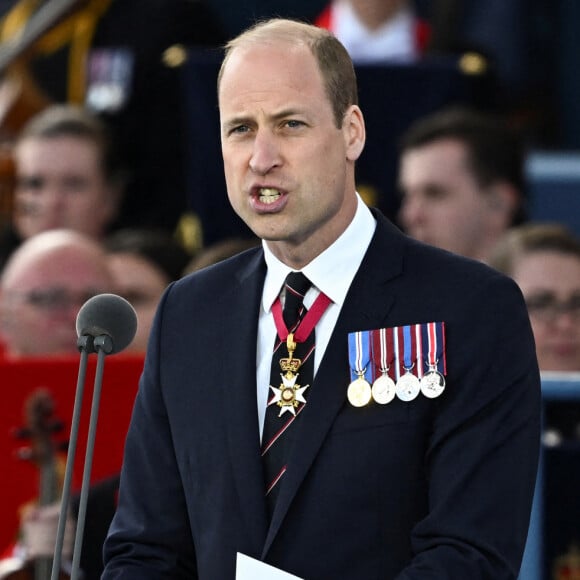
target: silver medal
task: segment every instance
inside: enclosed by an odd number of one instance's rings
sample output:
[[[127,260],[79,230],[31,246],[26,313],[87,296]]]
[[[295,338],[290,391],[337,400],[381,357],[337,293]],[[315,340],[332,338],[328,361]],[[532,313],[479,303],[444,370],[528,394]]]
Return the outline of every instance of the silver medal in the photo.
[[[399,378],[396,384],[396,394],[399,399],[406,402],[413,400],[417,397],[421,389],[419,379],[413,374],[408,371]]]
[[[389,403],[395,398],[396,386],[394,382],[387,373],[384,373],[375,380],[372,386],[372,397],[375,402],[383,405]]]
[[[445,379],[443,375],[434,368],[432,368],[420,379],[420,388],[423,395],[428,398],[435,398],[440,396],[443,392],[445,388]]]

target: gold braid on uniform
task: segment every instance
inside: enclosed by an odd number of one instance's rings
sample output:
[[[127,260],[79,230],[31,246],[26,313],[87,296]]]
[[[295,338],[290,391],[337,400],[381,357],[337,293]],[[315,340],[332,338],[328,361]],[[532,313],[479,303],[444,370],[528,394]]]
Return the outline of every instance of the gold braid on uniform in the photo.
[[[85,98],[87,57],[98,21],[107,10],[112,0],[89,0],[84,6],[76,10],[69,16],[41,37],[33,46],[33,54],[49,55],[69,44],[69,58],[67,80],[67,90],[68,102],[82,104]],[[42,0],[20,0],[6,16],[0,27],[0,42],[5,42],[17,39],[29,20],[40,6]]]

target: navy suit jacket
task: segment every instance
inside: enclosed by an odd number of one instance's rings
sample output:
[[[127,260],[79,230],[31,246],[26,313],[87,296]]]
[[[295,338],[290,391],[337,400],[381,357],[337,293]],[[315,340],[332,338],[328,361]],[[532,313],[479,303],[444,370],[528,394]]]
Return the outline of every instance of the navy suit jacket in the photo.
[[[517,576],[527,531],[539,449],[540,387],[534,344],[523,299],[513,281],[483,265],[413,241],[376,213],[378,224],[373,240],[355,277],[297,424],[297,438],[271,522],[267,522],[256,403],[256,333],[266,263],[260,247],[180,280],[168,289],[159,307],[126,445],[118,508],[105,545],[105,579],[193,578],[223,580],[234,579],[236,551],[248,554],[308,580],[435,579],[503,579]],[[347,340],[348,332],[443,320],[446,327],[447,387],[438,399],[419,398],[354,409],[346,399],[349,376]]]

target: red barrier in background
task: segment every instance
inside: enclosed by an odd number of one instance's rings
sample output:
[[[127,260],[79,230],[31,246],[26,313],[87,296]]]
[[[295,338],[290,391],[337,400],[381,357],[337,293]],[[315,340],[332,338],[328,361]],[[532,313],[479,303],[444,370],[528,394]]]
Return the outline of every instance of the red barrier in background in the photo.
[[[55,416],[64,422],[64,428],[57,440],[67,440],[70,433],[80,356],[74,355],[69,357],[33,358],[11,361],[0,358],[0,386],[2,397],[0,408],[0,552],[13,541],[19,525],[18,512],[22,505],[34,499],[38,491],[39,475],[37,467],[30,462],[18,458],[18,449],[26,445],[26,441],[18,441],[15,436],[16,431],[25,425],[26,402],[37,389],[48,389],[55,403]],[[105,361],[91,480],[96,481],[120,471],[125,438],[143,364],[143,357],[125,354],[107,357]],[[90,355],[87,370],[73,480],[73,489],[80,489],[84,464],[84,459],[97,359],[96,355]]]

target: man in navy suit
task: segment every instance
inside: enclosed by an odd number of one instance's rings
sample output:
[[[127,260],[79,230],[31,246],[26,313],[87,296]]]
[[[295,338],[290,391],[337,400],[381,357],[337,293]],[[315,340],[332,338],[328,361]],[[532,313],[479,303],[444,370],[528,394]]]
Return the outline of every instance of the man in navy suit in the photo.
[[[540,411],[540,384],[531,331],[522,296],[513,281],[483,265],[407,238],[377,212],[366,207],[355,191],[355,163],[364,148],[365,130],[352,64],[343,46],[325,30],[286,20],[271,20],[256,26],[229,43],[218,81],[222,148],[230,204],[263,241],[263,245],[182,279],[168,288],[158,309],[126,445],[118,509],[105,544],[105,579],[234,579],[238,552],[309,580],[322,579],[500,579],[517,577],[526,536],[538,458]],[[304,314],[295,327],[283,317],[282,305],[303,296]],[[302,272],[312,284],[311,289],[283,288],[288,272]],[[290,439],[291,444],[270,478],[271,451]],[[295,356],[307,340],[313,326],[316,348]],[[270,375],[273,345],[282,373]],[[313,363],[314,379],[307,382],[307,364]],[[265,434],[278,419],[274,437]]]

